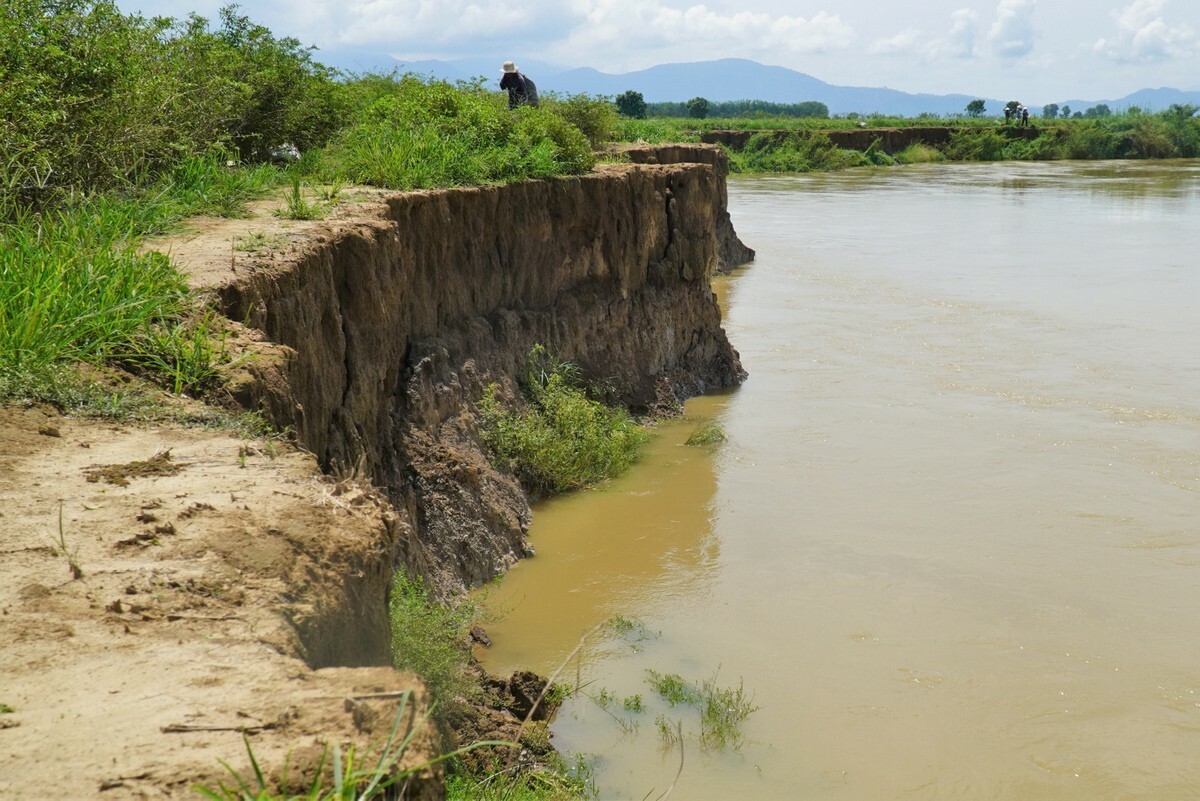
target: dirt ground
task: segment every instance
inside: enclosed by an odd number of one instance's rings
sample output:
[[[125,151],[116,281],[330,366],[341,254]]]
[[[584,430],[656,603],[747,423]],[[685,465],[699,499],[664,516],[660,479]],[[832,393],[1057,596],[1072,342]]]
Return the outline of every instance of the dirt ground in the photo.
[[[310,543],[320,541],[323,550],[369,548],[379,538],[381,509],[371,494],[321,477],[311,456],[288,446],[195,429],[133,426],[66,418],[42,409],[0,409],[0,710],[0,799],[198,797],[190,785],[228,777],[217,760],[246,767],[245,731],[260,762],[278,771],[290,754],[292,776],[303,776],[328,741],[356,742],[360,748],[387,735],[398,691],[420,685],[388,668],[309,670],[289,619],[300,613],[298,592],[321,567]],[[363,715],[364,708],[381,703],[392,706]]]

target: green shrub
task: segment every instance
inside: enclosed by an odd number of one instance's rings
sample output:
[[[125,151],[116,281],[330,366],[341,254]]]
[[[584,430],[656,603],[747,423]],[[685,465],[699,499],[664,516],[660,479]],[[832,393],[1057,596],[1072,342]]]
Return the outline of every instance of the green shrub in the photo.
[[[941,151],[934,147],[920,143],[914,143],[894,156],[896,162],[902,164],[935,163],[946,161],[946,156]]]
[[[1001,160],[1010,140],[996,129],[959,129],[951,132],[951,139],[944,152],[948,159],[958,161],[992,161]]]
[[[1103,122],[1087,121],[1072,122],[1067,129],[1068,133],[1065,143],[1065,148],[1068,158],[1077,159],[1107,159],[1116,158],[1119,150],[1119,139],[1110,127]]]
[[[346,113],[347,100],[332,71],[312,61],[309,50],[293,39],[278,39],[228,6],[221,11],[222,28],[210,30],[206,19],[193,15],[186,21],[123,15],[110,0],[10,0],[0,21],[0,184],[0,219],[11,219],[18,210],[49,208],[66,196],[122,187],[169,169],[180,159],[234,149],[244,158],[263,158],[271,148],[287,140],[307,149],[325,143]]]
[[[550,95],[543,99],[543,104],[550,111],[564,120],[584,134],[591,148],[599,148],[612,141],[618,117],[617,111],[609,100],[590,96],[585,94],[574,94],[566,96]]]
[[[527,488],[538,494],[551,494],[590,486],[622,472],[635,462],[649,436],[645,429],[637,425],[623,409],[611,408],[590,397],[582,385],[577,366],[555,360],[542,346],[536,346],[530,354],[523,389],[530,406],[524,413],[515,413],[504,408],[498,398],[498,389],[494,384],[479,402],[483,436],[497,459],[511,468]]]
[[[555,103],[542,108],[521,107],[511,111],[500,94],[469,85],[456,86],[440,81],[425,82],[409,74],[398,79],[394,91],[386,91],[376,75],[364,96],[377,98],[358,114],[358,121],[341,132],[328,150],[320,171],[328,178],[398,189],[477,184],[587,172],[594,164],[593,150],[583,132],[555,110]]]
[[[863,152],[839,148],[833,145],[828,136],[820,133],[794,132],[782,136],[769,132],[752,135],[742,150],[730,153],[731,172],[803,172],[835,170],[868,165],[872,163]]]

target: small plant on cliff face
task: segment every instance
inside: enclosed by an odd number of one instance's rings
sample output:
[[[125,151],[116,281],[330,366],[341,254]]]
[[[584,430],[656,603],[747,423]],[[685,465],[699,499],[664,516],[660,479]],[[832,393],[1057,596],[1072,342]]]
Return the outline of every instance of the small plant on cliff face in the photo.
[[[578,366],[556,360],[540,344],[530,352],[523,389],[530,406],[522,413],[513,412],[501,406],[496,385],[490,386],[479,404],[484,437],[498,460],[509,465],[532,492],[547,494],[582,488],[619,474],[633,464],[650,435],[623,410],[611,408],[589,397],[580,380]]]
[[[397,669],[412,671],[424,679],[437,703],[444,707],[469,692],[472,684],[466,672],[470,657],[464,635],[477,617],[477,609],[469,602],[462,602],[453,606],[444,606],[431,599],[421,579],[412,579],[398,571],[394,579],[390,603],[391,639],[393,661]]]

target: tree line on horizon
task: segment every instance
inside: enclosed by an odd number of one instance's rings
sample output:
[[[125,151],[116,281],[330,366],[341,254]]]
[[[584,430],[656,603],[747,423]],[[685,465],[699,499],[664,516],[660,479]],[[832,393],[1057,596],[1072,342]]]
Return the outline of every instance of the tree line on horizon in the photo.
[[[829,118],[829,110],[826,104],[818,101],[806,101],[794,103],[781,103],[759,100],[711,101],[702,97],[696,97],[686,101],[646,102],[642,93],[631,89],[614,98],[614,103],[618,111],[624,118],[643,119],[653,117],[688,117],[700,120],[709,117],[742,117],[747,118],[766,117]]]

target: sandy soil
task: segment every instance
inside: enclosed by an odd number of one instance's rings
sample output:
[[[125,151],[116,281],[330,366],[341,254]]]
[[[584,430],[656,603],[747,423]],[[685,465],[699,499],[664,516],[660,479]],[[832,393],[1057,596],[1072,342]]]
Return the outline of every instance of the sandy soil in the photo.
[[[321,477],[311,456],[285,445],[193,429],[131,426],[65,418],[41,409],[0,409],[0,706],[0,782],[0,798],[130,798],[197,797],[190,785],[223,777],[220,759],[245,767],[244,731],[262,763],[278,770],[290,753],[293,777],[303,777],[328,741],[366,745],[387,736],[396,702],[389,694],[418,685],[414,679],[384,668],[310,670],[290,620],[320,602],[313,572],[337,575],[332,550],[374,548],[385,511],[370,493]]]

